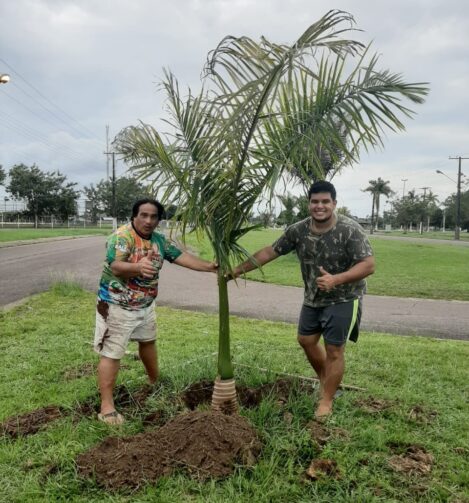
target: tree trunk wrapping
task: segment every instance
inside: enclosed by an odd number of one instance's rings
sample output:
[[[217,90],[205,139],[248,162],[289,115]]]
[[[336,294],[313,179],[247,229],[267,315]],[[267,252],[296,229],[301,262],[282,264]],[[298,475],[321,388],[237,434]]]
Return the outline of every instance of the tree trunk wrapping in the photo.
[[[222,379],[217,375],[214,386],[212,397],[212,410],[222,412],[226,414],[231,414],[236,412],[238,408],[237,398],[235,384],[235,379]]]

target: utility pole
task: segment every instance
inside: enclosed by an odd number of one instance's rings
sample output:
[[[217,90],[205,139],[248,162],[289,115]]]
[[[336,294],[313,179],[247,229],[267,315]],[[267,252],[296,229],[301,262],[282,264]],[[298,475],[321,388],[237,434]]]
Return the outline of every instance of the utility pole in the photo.
[[[113,231],[117,231],[117,218],[116,195],[116,184],[115,161],[115,152],[106,151],[104,154],[112,156],[112,177],[111,181],[112,191],[112,195],[111,210],[113,221]]]
[[[405,188],[406,182],[409,180],[407,179],[401,179],[401,180],[403,183],[403,192],[402,196],[404,199],[405,193]]]
[[[461,218],[461,178],[462,174],[461,169],[461,162],[464,158],[464,160],[468,160],[469,158],[459,156],[457,157],[449,157],[449,159],[458,159],[458,166],[457,189],[456,213],[456,217],[455,240],[460,240]]]
[[[106,152],[109,152],[109,125],[106,125]],[[109,157],[107,154],[106,159],[106,181],[109,180]]]

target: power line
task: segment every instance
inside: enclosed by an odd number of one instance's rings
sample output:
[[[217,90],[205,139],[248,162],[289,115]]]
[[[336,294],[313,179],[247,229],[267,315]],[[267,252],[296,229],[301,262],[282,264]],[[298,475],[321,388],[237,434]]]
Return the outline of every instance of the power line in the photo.
[[[84,157],[83,153],[77,151],[64,144],[57,143],[57,146],[49,143],[49,138],[43,133],[32,128],[16,118],[5,112],[1,113],[8,118],[8,121],[2,121],[2,125],[6,126],[7,125],[16,132],[27,139],[41,142],[41,143],[52,150],[65,153],[68,156],[76,160],[81,160],[85,158],[91,158],[90,156]]]
[[[81,134],[86,131],[86,135],[97,139],[96,134],[86,127],[84,126],[64,110],[60,107],[54,103],[48,98],[32,84],[26,80],[23,76],[4,60],[0,57],[0,62],[5,65],[14,73],[24,82],[31,88],[43,99],[59,111],[66,117],[70,120],[77,124],[82,130]],[[53,115],[55,115],[53,111],[48,111]],[[59,119],[63,122],[63,119]]]

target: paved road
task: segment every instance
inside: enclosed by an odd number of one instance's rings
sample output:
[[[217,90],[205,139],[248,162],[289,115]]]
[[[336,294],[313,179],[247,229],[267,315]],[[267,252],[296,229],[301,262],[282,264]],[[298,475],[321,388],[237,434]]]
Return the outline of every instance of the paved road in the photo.
[[[12,247],[0,248],[0,307],[35,293],[43,291],[56,279],[69,278],[76,280],[84,287],[92,291],[96,289],[104,254],[105,238],[101,236],[45,242]],[[365,301],[365,308],[362,324],[363,330],[386,332],[407,335],[418,335],[469,340],[469,302],[428,300],[422,299],[406,299],[367,295]],[[302,299],[302,289],[240,280],[237,284],[230,282],[230,301],[231,313],[240,316],[296,323]],[[162,270],[159,304],[186,309],[216,312],[218,300],[215,275],[195,272],[167,263]]]

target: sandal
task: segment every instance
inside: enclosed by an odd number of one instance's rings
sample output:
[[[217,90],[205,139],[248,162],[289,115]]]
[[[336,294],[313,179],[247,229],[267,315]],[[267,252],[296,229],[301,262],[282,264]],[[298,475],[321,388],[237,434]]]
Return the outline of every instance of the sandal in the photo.
[[[109,413],[105,414],[103,414],[99,413],[97,417],[98,417],[98,420],[103,422],[109,425],[120,425],[124,423],[124,417],[115,410]]]

